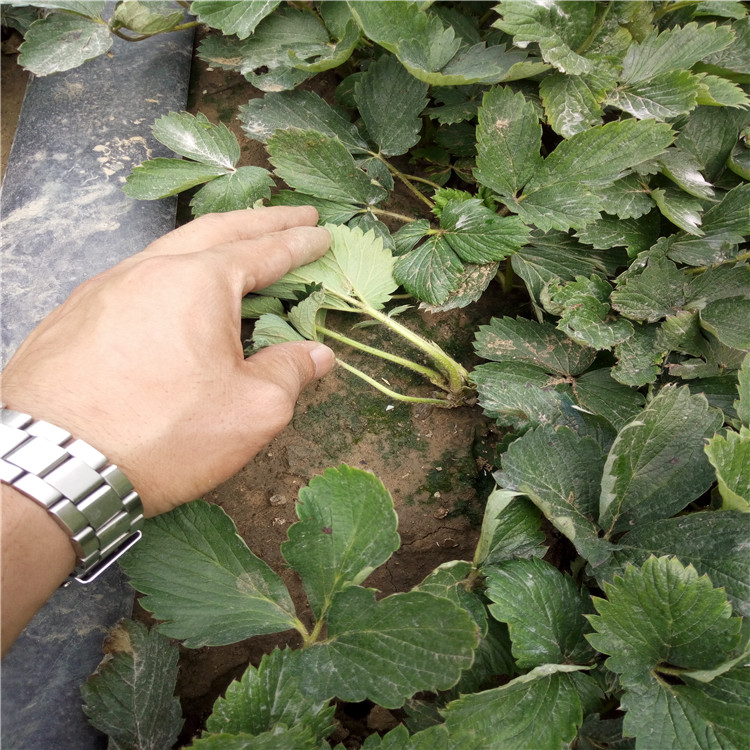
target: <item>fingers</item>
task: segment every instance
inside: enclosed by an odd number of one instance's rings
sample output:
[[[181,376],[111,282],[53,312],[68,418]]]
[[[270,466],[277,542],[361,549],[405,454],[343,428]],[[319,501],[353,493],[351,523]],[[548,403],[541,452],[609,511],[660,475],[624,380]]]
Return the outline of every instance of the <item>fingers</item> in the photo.
[[[293,207],[289,206],[277,206],[233,211],[222,213],[205,215],[172,231],[149,245],[140,255],[182,254],[200,251],[217,245],[253,239],[269,233],[274,233],[301,226],[314,227],[318,221],[318,214],[316,209],[310,206]]]

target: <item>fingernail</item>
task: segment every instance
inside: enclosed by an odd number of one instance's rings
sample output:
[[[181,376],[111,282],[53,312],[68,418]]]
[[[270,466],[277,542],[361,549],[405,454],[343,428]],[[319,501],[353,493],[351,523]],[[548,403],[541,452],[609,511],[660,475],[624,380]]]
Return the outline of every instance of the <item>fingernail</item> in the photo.
[[[310,351],[310,356],[315,366],[315,377],[318,378],[328,373],[332,368],[334,364],[335,358],[334,352],[326,345],[321,344]]]

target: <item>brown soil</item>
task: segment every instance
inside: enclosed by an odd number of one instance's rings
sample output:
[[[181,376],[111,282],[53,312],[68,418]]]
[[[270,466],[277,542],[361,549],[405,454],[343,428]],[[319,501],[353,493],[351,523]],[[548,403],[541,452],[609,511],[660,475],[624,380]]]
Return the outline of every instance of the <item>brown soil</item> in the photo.
[[[10,149],[12,144],[17,122],[29,75],[17,63],[17,50],[22,38],[17,32],[13,32],[7,39],[3,39],[0,57],[0,112],[2,113],[0,135],[0,181],[4,175]]]

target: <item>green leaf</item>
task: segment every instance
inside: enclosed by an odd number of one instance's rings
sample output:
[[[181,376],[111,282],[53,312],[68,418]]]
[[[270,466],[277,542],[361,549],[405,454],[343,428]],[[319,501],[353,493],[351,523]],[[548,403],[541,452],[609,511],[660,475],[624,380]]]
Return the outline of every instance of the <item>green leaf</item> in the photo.
[[[744,83],[748,83],[748,68],[750,64],[750,19],[743,7],[743,17],[733,23],[731,27],[735,34],[735,38],[733,42],[722,50],[705,57],[704,65],[709,71]]]
[[[174,10],[173,6],[168,8],[162,8],[152,3],[148,4],[140,0],[128,0],[116,6],[114,15],[111,24],[111,28],[117,28],[124,27],[140,34],[149,34],[160,33],[171,30],[183,22],[183,10]]]
[[[661,121],[668,120],[689,112],[695,108],[701,87],[700,79],[685,70],[677,70],[660,75],[648,80],[620,85],[608,94],[606,103],[631,114],[638,119],[653,119]]]
[[[157,158],[144,162],[133,169],[122,189],[128,196],[141,200],[154,200],[174,195],[211,180],[228,174],[232,171],[224,167],[203,164],[179,159]]]
[[[208,213],[232,211],[252,207],[256,201],[270,198],[270,188],[274,186],[274,182],[269,172],[261,167],[248,166],[238,168],[234,172],[217,178],[208,183],[192,197],[190,204],[195,217]]]
[[[651,556],[672,555],[679,558],[682,563],[693,565],[699,574],[708,575],[715,587],[723,587],[737,614],[750,615],[750,558],[747,554],[747,546],[750,541],[750,515],[736,511],[703,511],[645,524],[640,524],[619,539],[614,558],[621,571],[629,564],[641,565]]]
[[[387,192],[378,184],[373,182],[362,170],[358,169],[352,156],[338,139],[312,130],[277,130],[267,141],[269,159],[279,177],[294,189],[328,200],[351,202],[370,205],[380,202],[387,196]]]
[[[474,561],[475,566],[494,564],[508,559],[545,555],[546,547],[542,546],[546,536],[540,531],[541,516],[536,507],[517,492],[496,488],[487,499],[480,537],[475,550]]]
[[[277,314],[271,313],[263,313],[259,317],[253,329],[253,345],[255,349],[259,349],[277,344],[298,341],[304,341],[305,337],[299,334],[293,327]]]
[[[253,98],[245,105],[239,107],[239,117],[244,131],[249,138],[265,143],[276,131],[294,128],[301,130],[313,130],[333,138],[338,138],[351,153],[367,153],[367,145],[353,124],[343,117],[340,113],[314,92],[296,90],[268,94],[261,98]]]
[[[292,748],[296,750],[321,750],[321,742],[306,725],[299,725],[295,727],[276,726],[272,731],[265,732],[258,735],[244,733],[238,734],[209,734],[193,741],[189,748],[197,750],[288,750]]]
[[[718,76],[701,74],[698,92],[698,104],[744,108],[750,105],[750,99],[740,86]]]
[[[617,180],[601,194],[603,210],[608,214],[613,214],[622,219],[638,218],[650,212],[654,206],[654,202],[649,196],[650,190],[639,175],[633,174],[621,179]],[[594,231],[601,221],[587,229]]]
[[[457,682],[462,671],[470,666],[477,643],[477,627],[470,616],[447,599],[416,591],[394,594],[376,602],[373,590],[352,586],[334,596],[328,616],[327,638],[308,647],[301,653],[302,689],[314,699],[336,696],[343,700],[355,702],[369,699],[387,708],[399,708],[415,691],[447,689]]]
[[[599,445],[589,437],[580,437],[567,427],[540,427],[527,433],[513,443],[503,456],[502,469],[499,480],[503,486],[526,494],[542,511],[551,523],[575,544],[580,553],[595,567],[610,555],[607,543],[599,537],[596,522],[601,476],[605,458]]]
[[[643,407],[645,399],[639,392],[618,382],[611,377],[611,371],[607,368],[588,371],[576,379],[576,395],[580,406],[594,413],[602,416],[618,430],[638,415]]]
[[[435,234],[414,250],[396,259],[393,271],[395,280],[418,299],[433,305],[438,305],[444,302],[453,291],[457,290],[463,275],[463,265],[444,237]]]
[[[634,335],[615,347],[615,354],[618,361],[611,371],[612,377],[617,381],[627,386],[638,387],[654,382],[661,372],[661,364],[665,354],[664,349],[657,343],[657,335],[658,327],[654,325],[639,325],[634,328]]]
[[[365,740],[361,750],[450,750],[452,744],[444,725],[437,725],[410,735],[405,725],[400,725],[383,736],[376,733],[369,735]],[[472,746],[467,746],[461,750],[480,750]]]
[[[343,224],[350,220],[354,215],[362,211],[362,207],[343,202],[330,201],[289,190],[282,190],[272,194],[268,204],[273,205],[303,206],[312,205],[319,211],[319,224]]]
[[[587,39],[593,25],[595,10],[594,6],[589,3],[550,1],[540,5],[517,0],[505,0],[496,8],[503,18],[492,25],[513,36],[515,44],[521,46],[525,43],[534,42],[539,45],[544,60],[563,72],[572,75],[592,72],[594,65],[592,61],[575,52]]]
[[[331,38],[331,42],[316,49],[309,50],[303,60],[295,50],[290,50],[290,56],[296,68],[306,72],[319,73],[342,65],[350,58],[361,38],[361,33],[359,27],[349,9],[342,3],[329,4],[320,5],[319,11]]]
[[[490,324],[480,326],[476,334],[475,351],[483,358],[498,362],[523,362],[535,365],[547,371],[566,376],[576,376],[585,371],[593,362],[596,354],[593,349],[579,345],[549,323],[540,323],[522,318],[491,318]]]
[[[285,314],[282,303],[278,299],[259,296],[249,296],[242,299],[241,315],[243,319],[256,319],[266,313],[271,313],[281,317]]]
[[[385,55],[373,63],[355,84],[354,95],[360,114],[369,135],[379,148],[380,153],[389,156],[404,154],[419,141],[422,124],[420,116],[428,103],[427,94],[428,85],[410,75],[394,56]]]
[[[595,76],[573,76],[556,72],[544,78],[540,84],[539,91],[548,121],[554,131],[567,138],[584,131],[590,127],[601,124],[601,118],[603,114],[602,104],[605,98],[607,82]]]
[[[464,696],[448,705],[442,712],[455,747],[471,747],[479,738],[482,750],[499,747],[505,750],[558,750],[566,743],[572,742],[584,718],[580,693],[593,689],[590,677],[578,674],[582,666],[549,664],[539,667],[498,688]]]
[[[224,168],[228,170],[234,168],[240,157],[240,148],[235,136],[223,123],[213,124],[200,112],[196,117],[186,112],[172,112],[154,121],[153,129],[154,137],[179,155],[205,164]]]
[[[300,575],[316,618],[320,618],[328,608],[335,594],[353,585],[359,584],[374,570],[388,560],[399,547],[398,522],[391,497],[381,482],[368,472],[342,465],[337,469],[329,468],[320,476],[314,477],[307,487],[301,489],[296,509],[300,521],[289,528],[289,540],[282,545],[282,553],[289,564]]]
[[[618,246],[625,246],[629,256],[634,257],[640,253],[648,250],[656,241],[658,237],[661,223],[659,212],[653,211],[644,216],[629,219],[605,214],[597,221],[576,233],[577,237],[584,243],[593,245],[596,249],[607,249]]]
[[[721,412],[710,407],[704,396],[691,395],[687,387],[665,386],[638,417],[620,431],[606,461],[601,483],[600,524],[611,533],[628,529],[629,525],[668,517],[680,511],[709,488],[713,480],[713,474],[704,453],[704,440],[712,436],[724,421]]]
[[[732,431],[727,431],[726,435],[716,435],[709,440],[705,450],[710,462],[715,467],[719,490],[723,501],[722,507],[726,509],[734,509],[750,511],[750,429],[742,426],[739,433]]]
[[[710,302],[700,313],[701,325],[718,338],[720,342],[731,348],[743,350],[750,350],[750,299],[738,296],[725,299],[720,299]]]
[[[629,565],[622,577],[616,576],[611,584],[603,584],[608,601],[593,598],[598,615],[588,617],[597,632],[587,636],[593,646],[609,656],[606,667],[621,674],[625,693],[620,704],[627,712],[623,728],[625,734],[645,739],[650,746],[662,748],[696,747],[707,750],[713,747],[741,747],[746,738],[745,726],[750,714],[747,702],[746,669],[736,669],[714,678],[710,683],[698,683],[688,676],[690,671],[712,669],[725,662],[740,640],[740,618],[731,617],[731,609],[722,590],[714,589],[706,576],[700,577],[692,566],[685,567],[676,559],[650,557],[640,569]]]
[[[593,611],[588,593],[577,589],[572,579],[541,559],[534,557],[530,559],[511,560],[482,569],[486,577],[487,595],[492,603],[489,607],[490,613],[498,620],[508,624],[514,655],[520,669],[529,669],[549,663],[585,663],[592,658],[594,652],[582,636],[591,628],[583,614]]]
[[[296,619],[292,602],[282,580],[259,558],[252,553],[238,534],[234,524],[220,507],[200,501],[195,501],[146,522],[141,542],[120,561],[134,588],[146,595],[140,602],[162,622],[158,629],[166,635],[184,640],[186,646],[196,648],[206,645],[220,645],[237,642],[253,635],[278,632],[295,627]]]
[[[423,302],[420,308],[432,313],[446,311],[465,307],[479,299],[497,275],[499,263],[469,264],[464,265],[463,272],[457,286],[439,305],[428,305]]]
[[[383,241],[372,232],[363,233],[361,229],[332,225],[325,225],[331,236],[331,247],[324,256],[314,262],[289,272],[279,281],[259,291],[260,294],[291,300],[297,299],[296,293],[305,291],[306,286],[321,284],[326,292],[326,306],[335,309],[351,310],[350,304],[340,298],[355,298],[379,310],[398,286],[393,277],[393,259],[389,250],[383,246]]]
[[[145,625],[131,620],[122,620],[109,634],[105,643],[106,656],[98,670],[81,688],[84,704],[83,709],[92,725],[109,736],[109,748],[142,748],[150,750],[166,750],[174,745],[183,723],[180,701],[174,695],[177,678],[179,650],[154,628],[150,632]]]
[[[194,0],[191,4],[191,13],[197,16],[197,20],[213,28],[218,28],[227,35],[236,34],[240,39],[244,39],[251,35],[261,20],[273,12],[280,2],[276,0],[263,0],[252,2],[244,0],[219,0]]]
[[[106,8],[106,4],[105,0],[40,0],[32,4],[36,7],[46,9],[65,10],[92,18],[101,17]],[[24,0],[10,0],[9,4],[13,6],[22,5],[28,5]]]
[[[641,273],[628,278],[611,293],[611,301],[612,307],[626,317],[635,320],[654,322],[679,312],[685,304],[686,300],[685,288],[689,278],[669,260],[662,260],[655,262],[651,261]]]
[[[325,311],[321,311],[325,300],[325,294],[321,289],[310,294],[289,310],[288,318],[293,327],[298,331],[308,340],[321,340],[317,330],[317,325],[324,325],[324,319]]]
[[[739,397],[734,403],[735,408],[739,419],[745,426],[750,426],[750,353],[744,359],[738,373],[738,387]]]
[[[622,318],[611,320],[609,298],[612,289],[608,282],[593,274],[590,278],[578,277],[575,281],[564,284],[551,284],[548,293],[552,304],[561,309],[557,328],[583,347],[588,346],[594,349],[609,349],[630,337],[633,333],[632,324]]]
[[[113,39],[106,25],[83,16],[64,13],[54,13],[32,23],[25,35],[24,42],[20,45],[18,63],[23,67],[38,76],[44,76],[76,67],[107,52],[112,45]]]
[[[478,114],[479,122],[476,135],[477,145],[477,167],[474,174],[477,180],[502,196],[512,198],[531,179],[542,163],[540,151],[542,129],[539,124],[534,106],[520,92],[514,93],[509,87],[495,87],[485,94]]]
[[[257,668],[250,665],[239,681],[234,681],[227,687],[225,696],[217,699],[206,723],[206,731],[212,733],[237,734],[247,733],[254,735],[273,730],[280,725],[290,727],[302,725],[312,731],[317,738],[328,736],[332,728],[334,708],[325,701],[314,701],[305,696],[299,685],[300,675],[298,651],[275,649],[271,652],[264,654]]]
[[[621,80],[627,83],[633,83],[651,80],[663,74],[682,69],[689,69],[697,62],[729,46],[735,38],[730,27],[713,24],[698,25],[697,23],[690,23],[681,28],[677,27],[659,33],[655,30],[640,43],[631,44],[623,62]]]
[[[466,200],[449,200],[441,211],[440,222],[446,242],[464,262],[478,264],[501,260],[517,250],[527,242],[530,230],[516,217],[503,217],[488,208],[477,197]]]
[[[664,189],[658,188],[653,189],[650,194],[661,212],[668,220],[689,234],[700,236],[705,233],[700,229],[701,221],[702,205],[700,200],[688,195],[681,190],[668,187]]]
[[[709,199],[714,197],[713,187],[708,183],[700,172],[700,165],[695,157],[676,148],[669,148],[657,159],[662,172],[686,192],[698,198]]]

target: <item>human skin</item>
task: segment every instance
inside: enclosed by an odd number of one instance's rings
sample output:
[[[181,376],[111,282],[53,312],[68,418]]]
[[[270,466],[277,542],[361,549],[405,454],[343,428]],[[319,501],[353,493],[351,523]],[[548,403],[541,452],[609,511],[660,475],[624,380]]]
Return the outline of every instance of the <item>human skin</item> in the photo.
[[[242,296],[275,282],[290,270],[315,260],[327,251],[331,235],[317,225],[317,212],[311,207],[273,207],[204,216],[160,238],[143,251],[85,282],[28,336],[3,372],[2,397],[4,406],[53,423],[95,447],[122,470],[140,494],[146,517],[157,515],[202,495],[241,469],[290,421],[300,391],[334,366],[332,350],[316,342],[295,342],[268,347],[245,359],[240,334]],[[21,493],[2,485],[2,654],[45,600],[64,581],[76,563],[70,539],[46,511]]]

